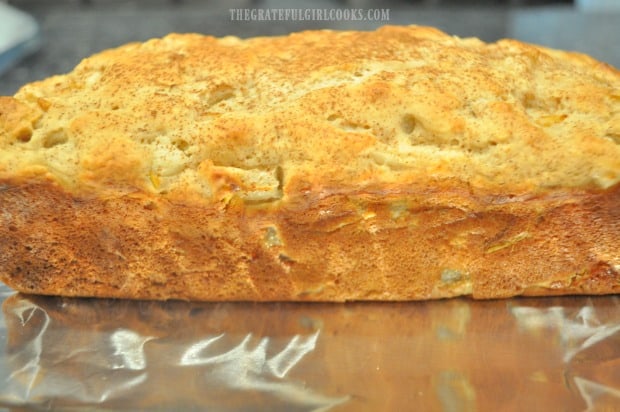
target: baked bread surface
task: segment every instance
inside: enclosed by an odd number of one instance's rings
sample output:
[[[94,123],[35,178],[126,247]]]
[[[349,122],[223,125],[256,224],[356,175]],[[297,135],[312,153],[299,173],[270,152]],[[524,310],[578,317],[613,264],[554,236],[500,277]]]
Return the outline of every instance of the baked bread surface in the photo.
[[[528,294],[615,293],[620,289],[620,77],[616,69],[583,55],[506,40],[491,44],[449,36],[429,27],[383,27],[375,32],[312,31],[281,37],[246,39],[179,34],[105,51],[82,61],[71,73],[24,86],[14,97],[0,97],[0,279],[16,289],[28,293],[156,299],[237,300],[407,300],[469,295],[482,299]]]

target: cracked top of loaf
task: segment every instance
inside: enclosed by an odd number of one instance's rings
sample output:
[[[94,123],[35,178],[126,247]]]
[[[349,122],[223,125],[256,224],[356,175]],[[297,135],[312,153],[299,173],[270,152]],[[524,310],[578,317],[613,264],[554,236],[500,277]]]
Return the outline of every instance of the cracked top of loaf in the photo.
[[[194,34],[175,34],[102,52],[82,61],[72,72],[23,86],[14,97],[0,97],[0,179],[16,181],[50,179],[74,194],[141,191],[208,202],[239,198],[250,204],[276,201],[306,187],[399,187],[410,184],[423,186],[442,181],[460,182],[475,190],[503,193],[534,192],[557,188],[607,188],[620,181],[620,71],[584,55],[548,49],[511,40],[488,44],[473,38],[461,39],[428,27],[387,27],[371,32],[308,31],[287,36],[241,39],[234,37],[217,38]]]

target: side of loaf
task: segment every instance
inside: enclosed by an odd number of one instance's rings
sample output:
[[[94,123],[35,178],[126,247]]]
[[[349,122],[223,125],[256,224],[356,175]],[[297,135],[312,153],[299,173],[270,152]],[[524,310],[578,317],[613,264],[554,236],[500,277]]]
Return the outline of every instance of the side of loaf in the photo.
[[[468,295],[478,299],[523,295],[602,294],[620,291],[620,72],[581,54],[564,52],[508,40],[487,44],[475,39],[457,39],[429,27],[384,27],[374,32],[312,31],[281,37],[244,39],[178,34],[102,52],[83,61],[70,73],[26,85],[14,97],[0,97],[0,280],[25,293],[143,299],[344,301],[349,300],[416,300]]]

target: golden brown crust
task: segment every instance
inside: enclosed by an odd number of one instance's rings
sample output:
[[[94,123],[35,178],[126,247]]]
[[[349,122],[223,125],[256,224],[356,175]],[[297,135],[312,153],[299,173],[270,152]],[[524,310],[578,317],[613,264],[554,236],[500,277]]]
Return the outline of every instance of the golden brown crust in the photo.
[[[345,190],[308,190],[293,201],[278,208],[229,205],[225,208],[167,201],[150,194],[138,192],[113,198],[76,198],[55,185],[27,185],[2,189],[0,199],[7,210],[20,210],[2,224],[0,259],[4,281],[16,290],[31,293],[151,299],[240,300],[408,300],[470,295],[476,298],[493,298],[523,295],[588,294],[614,293],[620,290],[618,244],[620,228],[620,185],[606,191],[555,191],[544,196],[518,199],[479,194],[439,183],[436,188],[386,188],[372,192]]]
[[[620,73],[588,57],[507,40],[487,45],[475,39],[458,39],[425,27],[386,27],[374,32],[307,32],[284,37],[248,39],[176,35],[106,51],[83,61],[72,73],[24,86],[15,96],[0,98],[0,278],[12,287],[30,293],[160,299],[243,300],[283,300],[424,299],[466,295],[487,299],[524,294],[615,293],[619,288],[620,245]]]

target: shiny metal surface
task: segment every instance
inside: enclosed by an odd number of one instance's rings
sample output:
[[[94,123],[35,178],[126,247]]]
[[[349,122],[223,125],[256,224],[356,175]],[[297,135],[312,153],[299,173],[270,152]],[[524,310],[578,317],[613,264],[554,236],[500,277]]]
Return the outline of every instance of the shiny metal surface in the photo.
[[[139,409],[245,411],[263,410],[308,411],[433,410],[441,411],[584,410],[613,410],[620,405],[620,299],[614,296],[596,297],[534,298],[475,302],[467,299],[405,303],[290,304],[144,302],[56,298],[17,295],[3,288],[3,314],[0,331],[0,406],[85,410],[135,410]]]

